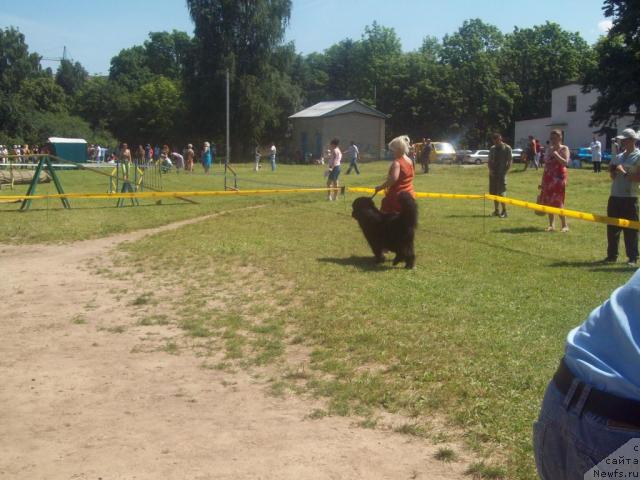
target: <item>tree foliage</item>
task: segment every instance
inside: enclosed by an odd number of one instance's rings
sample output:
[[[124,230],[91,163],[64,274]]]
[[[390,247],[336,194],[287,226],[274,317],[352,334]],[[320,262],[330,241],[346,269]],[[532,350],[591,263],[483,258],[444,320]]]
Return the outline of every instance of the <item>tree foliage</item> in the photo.
[[[225,106],[225,70],[230,69],[231,89],[235,104],[231,111],[231,120],[234,130],[242,134],[233,136],[232,143],[235,148],[249,148],[257,142],[266,140],[281,129],[282,119],[293,112],[280,110],[283,106],[294,107],[299,106],[300,89],[290,81],[289,71],[278,69],[278,63],[286,57],[285,64],[292,65],[295,55],[293,51],[279,50],[291,12],[291,0],[186,0],[195,28],[194,61],[185,78],[194,123],[202,128],[202,135],[207,131],[215,137],[221,137],[223,133]]]
[[[68,60],[64,59],[61,61],[55,77],[56,83],[69,95],[73,96],[82,88],[88,77],[88,73],[78,61],[74,63]]]
[[[587,72],[585,84],[585,90],[598,89],[599,97],[592,109],[592,124],[610,126],[619,117],[633,113],[636,123],[640,123],[640,109],[638,109],[638,100],[640,96],[640,3],[635,0],[606,0],[604,6],[605,15],[612,18],[612,27],[606,36],[597,43],[595,50],[598,61],[596,66]]]
[[[546,24],[524,29],[515,28],[513,33],[506,36],[504,46],[501,53],[501,69],[504,74],[504,78],[516,84],[519,94],[514,106],[514,117],[518,119],[541,117],[549,115],[551,104],[551,93],[552,89],[570,82],[580,82],[586,71],[594,66],[595,60],[594,52],[587,43],[579,34],[565,31],[556,23],[547,22]]]

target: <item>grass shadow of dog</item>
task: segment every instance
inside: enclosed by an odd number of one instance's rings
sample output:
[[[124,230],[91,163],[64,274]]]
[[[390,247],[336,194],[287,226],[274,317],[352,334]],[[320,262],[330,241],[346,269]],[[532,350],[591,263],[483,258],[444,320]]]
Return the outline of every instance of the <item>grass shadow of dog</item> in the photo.
[[[323,263],[329,263],[342,266],[348,266],[356,268],[362,271],[380,271],[393,269],[390,266],[375,262],[371,256],[359,256],[351,255],[353,256],[343,258],[333,257],[318,258],[317,261]]]

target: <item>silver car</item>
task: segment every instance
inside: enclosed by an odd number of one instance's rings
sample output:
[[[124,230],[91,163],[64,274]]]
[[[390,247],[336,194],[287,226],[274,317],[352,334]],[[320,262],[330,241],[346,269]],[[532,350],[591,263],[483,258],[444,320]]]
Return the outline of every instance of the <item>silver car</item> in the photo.
[[[476,150],[469,154],[464,157],[463,162],[469,164],[478,164],[487,163],[489,155],[489,150]]]

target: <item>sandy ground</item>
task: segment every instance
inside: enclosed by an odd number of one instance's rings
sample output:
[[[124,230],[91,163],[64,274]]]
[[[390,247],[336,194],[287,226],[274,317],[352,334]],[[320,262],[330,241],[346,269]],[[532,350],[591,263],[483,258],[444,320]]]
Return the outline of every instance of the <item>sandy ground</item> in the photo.
[[[386,431],[355,427],[353,419],[328,417],[317,420],[307,418],[313,407],[310,400],[294,396],[278,398],[265,394],[265,384],[247,372],[230,373],[201,368],[201,359],[188,352],[178,355],[140,347],[150,336],[181,335],[175,327],[135,327],[130,306],[108,293],[118,282],[92,273],[85,266],[88,260],[105,254],[119,243],[184,225],[189,221],[155,229],[61,246],[0,246],[0,260],[4,297],[0,320],[0,473],[2,479],[354,479],[464,479],[465,462],[443,463],[432,458],[438,448],[428,441]],[[124,333],[115,333],[104,326],[128,324]]]

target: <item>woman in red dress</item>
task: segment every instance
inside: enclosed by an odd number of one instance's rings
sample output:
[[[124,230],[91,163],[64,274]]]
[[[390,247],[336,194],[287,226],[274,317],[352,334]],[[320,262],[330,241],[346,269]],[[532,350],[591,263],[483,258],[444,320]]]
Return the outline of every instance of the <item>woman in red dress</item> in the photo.
[[[400,203],[398,201],[398,195],[402,192],[409,192],[415,199],[415,194],[413,184],[415,173],[412,160],[407,156],[410,150],[410,140],[408,136],[400,136],[392,140],[389,144],[389,148],[394,155],[394,159],[389,169],[387,180],[382,184],[375,188],[376,193],[381,190],[385,190],[385,196],[382,202],[381,211],[385,213],[399,213],[401,209]]]
[[[550,140],[551,144],[545,153],[544,160],[544,171],[540,187],[541,191],[539,203],[543,205],[559,208],[564,208],[565,192],[567,181],[567,165],[570,159],[570,155],[569,148],[561,143],[562,139],[562,133],[558,130],[553,130],[550,135]],[[550,232],[555,230],[554,221],[555,215],[549,214],[549,225],[545,230]],[[562,232],[568,232],[569,228],[566,221],[566,217],[559,215],[562,226]]]

